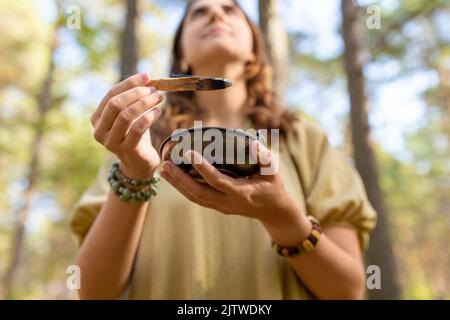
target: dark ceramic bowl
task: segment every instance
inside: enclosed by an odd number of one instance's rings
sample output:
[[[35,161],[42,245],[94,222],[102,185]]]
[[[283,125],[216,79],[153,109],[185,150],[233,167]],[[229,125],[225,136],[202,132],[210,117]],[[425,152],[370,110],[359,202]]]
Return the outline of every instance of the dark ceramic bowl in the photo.
[[[256,131],[256,135],[252,135],[239,130],[220,127],[198,127],[194,128],[178,130],[164,140],[160,147],[159,152],[161,159],[164,161],[170,160],[195,179],[200,182],[205,182],[191,164],[183,159],[184,153],[190,149],[195,150],[204,156],[206,160],[221,172],[229,176],[237,178],[250,176],[258,171],[260,167],[256,162],[250,151],[250,147],[251,143],[259,138],[264,143],[263,137],[260,137],[259,131]]]

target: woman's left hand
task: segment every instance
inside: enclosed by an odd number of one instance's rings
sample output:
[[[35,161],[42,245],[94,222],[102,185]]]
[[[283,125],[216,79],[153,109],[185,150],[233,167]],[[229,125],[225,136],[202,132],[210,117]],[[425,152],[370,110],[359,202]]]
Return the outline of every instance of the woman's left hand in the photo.
[[[190,150],[185,153],[186,160],[190,161],[206,183],[199,183],[179,168],[169,161],[164,162],[163,169],[160,174],[188,199],[202,206],[214,209],[226,214],[240,215],[260,220],[266,227],[274,238],[278,238],[282,242],[287,242],[286,231],[295,228],[296,239],[298,236],[299,226],[306,226],[308,220],[300,211],[298,204],[294,201],[286,191],[276,161],[271,152],[256,140],[251,146],[252,155],[257,155],[258,162],[262,168],[270,168],[272,172],[264,175],[259,172],[248,178],[233,178],[221,173],[196,151]]]

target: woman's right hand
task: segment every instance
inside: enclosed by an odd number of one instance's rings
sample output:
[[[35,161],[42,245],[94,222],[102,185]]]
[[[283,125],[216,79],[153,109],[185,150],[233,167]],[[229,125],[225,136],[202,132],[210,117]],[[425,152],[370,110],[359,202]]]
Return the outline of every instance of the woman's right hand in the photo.
[[[152,144],[149,130],[151,126],[160,116],[161,110],[157,106],[163,99],[162,94],[153,87],[146,86],[151,78],[146,72],[132,76],[112,87],[102,100],[91,117],[91,122],[94,128],[93,137],[121,160],[120,168],[124,175],[134,179],[144,179],[152,177],[160,162],[159,154]]]

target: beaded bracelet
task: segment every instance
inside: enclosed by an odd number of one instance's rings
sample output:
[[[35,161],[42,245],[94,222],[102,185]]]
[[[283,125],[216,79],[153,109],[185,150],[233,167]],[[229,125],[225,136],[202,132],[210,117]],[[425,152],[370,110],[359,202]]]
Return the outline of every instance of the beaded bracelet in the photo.
[[[135,203],[148,201],[149,199],[157,194],[157,190],[158,188],[157,184],[160,180],[159,176],[147,179],[139,180],[129,178],[124,175],[120,170],[118,162],[112,164],[112,166],[109,172],[108,181],[115,195],[122,201],[127,202],[131,202]]]
[[[311,222],[313,227],[311,232],[306,239],[296,246],[292,247],[283,247],[279,245],[272,241],[272,246],[276,252],[280,255],[284,257],[294,257],[298,255],[308,253],[314,251],[317,244],[321,235],[322,231],[319,221],[315,217],[308,215],[307,217]]]

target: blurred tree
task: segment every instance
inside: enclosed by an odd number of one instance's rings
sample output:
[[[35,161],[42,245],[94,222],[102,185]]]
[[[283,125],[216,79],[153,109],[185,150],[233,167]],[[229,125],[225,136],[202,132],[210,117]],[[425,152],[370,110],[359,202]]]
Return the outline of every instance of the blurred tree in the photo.
[[[53,80],[55,69],[55,55],[58,44],[57,34],[59,29],[63,23],[62,19],[56,18],[53,34],[51,34],[49,45],[49,56],[48,69],[41,88],[35,96],[38,107],[38,117],[35,124],[35,130],[32,142],[28,169],[27,182],[27,186],[22,196],[22,205],[17,209],[13,240],[11,246],[10,260],[3,279],[0,291],[1,296],[6,298],[10,297],[12,288],[19,265],[22,252],[25,235],[25,227],[29,216],[32,198],[39,179],[38,171],[40,163],[47,117],[51,108],[56,107],[58,102],[52,92]],[[57,0],[56,2],[59,8]]]
[[[139,20],[141,15],[140,0],[126,0],[126,13],[125,26],[122,35],[121,47],[120,70],[120,75],[121,81],[137,72],[137,66],[139,58],[138,56],[139,52],[139,43],[138,39],[139,27]]]
[[[0,43],[0,88],[0,122],[0,127],[6,128],[5,123],[8,117],[8,105],[2,102],[8,101],[8,94],[7,89],[12,86],[21,90],[34,90],[36,82],[41,82],[45,72],[45,62],[47,49],[45,46],[46,25],[36,16],[35,12],[36,8],[27,0],[12,1],[14,2],[4,1],[0,3],[0,30],[8,30],[8,32],[3,32]],[[5,150],[7,142],[0,136],[0,151],[11,151]],[[1,163],[6,162],[6,157],[4,153],[0,160],[0,167],[3,167]],[[0,191],[2,184],[2,178],[0,175]]]
[[[47,32],[46,27],[36,15],[36,9],[33,4],[26,0],[19,0],[11,2],[3,0],[0,4],[0,30],[8,31],[2,34],[2,41],[0,41],[0,69],[0,96],[5,87],[13,85],[18,88],[25,90],[36,89],[35,85],[42,80],[46,72],[45,67],[46,56],[47,50],[45,38]]]
[[[450,298],[448,270],[450,255],[446,254],[450,224],[449,137],[448,99],[449,49],[448,17],[450,13],[448,0],[396,0],[388,2],[376,2],[382,10],[382,29],[363,32],[369,48],[365,72],[368,98],[378,93],[379,85],[420,75],[427,74],[430,81],[424,87],[423,97],[428,106],[425,114],[407,135],[407,156],[397,159],[374,145],[380,169],[380,180],[389,212],[390,233],[400,270],[399,274],[405,299]],[[71,294],[65,286],[65,270],[74,259],[76,250],[68,228],[70,208],[94,178],[106,152],[94,141],[89,121],[90,111],[97,106],[98,96],[117,80],[117,69],[120,65],[121,50],[124,26],[124,0],[76,1],[82,12],[82,27],[78,30],[62,29],[60,48],[56,57],[52,92],[65,99],[60,107],[52,107],[46,116],[45,131],[37,173],[38,178],[26,228],[26,237],[10,298],[70,298]],[[0,2],[0,27],[8,31],[0,35],[0,167],[8,170],[0,170],[0,256],[7,258],[14,229],[15,215],[28,181],[31,147],[36,134],[38,114],[36,94],[41,88],[48,68],[48,35],[52,33],[51,24],[45,23],[33,4],[41,5],[37,1],[18,0],[11,2]],[[295,72],[293,89],[304,85],[320,93],[342,92],[345,76],[341,63],[342,52],[323,57],[308,44],[318,35],[314,32],[303,33],[290,29],[292,63],[289,67]],[[153,73],[165,65],[170,40],[168,30],[161,30],[161,25],[173,17],[184,0],[143,1],[141,42],[139,51],[143,58],[138,66]],[[372,69],[385,64],[393,65],[398,72],[372,74]],[[4,275],[8,258],[0,259],[0,274]],[[351,152],[351,134],[348,130],[348,143],[345,150]],[[373,121],[373,126],[382,129],[382,124]],[[61,0],[65,8],[73,2]],[[294,1],[282,1],[280,5],[290,4]],[[359,1],[362,10],[367,1]],[[340,119],[346,119],[344,110]]]
[[[374,86],[383,81],[386,82],[428,73],[434,79],[424,86],[423,100],[427,108],[415,132],[407,134],[408,148],[413,168],[408,168],[409,175],[401,169],[395,176],[410,187],[408,192],[399,182],[394,188],[385,188],[391,212],[402,213],[391,215],[390,219],[397,234],[395,244],[402,270],[401,277],[405,286],[405,297],[417,299],[424,298],[448,298],[450,283],[446,270],[450,264],[450,256],[441,252],[449,251],[441,244],[446,242],[445,236],[450,230],[450,206],[448,198],[450,191],[450,116],[448,110],[448,78],[450,67],[450,38],[448,34],[448,17],[450,13],[450,3],[446,0],[434,0],[425,2],[416,0],[398,2],[396,9],[383,14],[384,28],[367,33],[370,43],[371,62],[383,61],[397,64],[399,68],[397,73],[373,83]],[[394,176],[394,171],[383,171],[384,180]],[[408,203],[402,205],[400,199]],[[400,173],[404,173],[406,177],[401,177]],[[414,177],[407,181],[407,176]]]
[[[343,35],[345,46],[344,57],[351,108],[350,112],[352,133],[353,148],[356,167],[360,173],[370,201],[378,214],[377,226],[372,234],[368,255],[369,263],[379,265],[382,273],[380,290],[371,290],[370,294],[371,298],[388,299],[399,299],[401,294],[397,276],[397,267],[391,243],[386,210],[382,192],[379,183],[379,171],[375,153],[371,144],[370,129],[368,117],[366,90],[366,82],[363,72],[363,52],[361,42],[361,33],[359,16],[360,10],[351,0],[342,0]]]
[[[41,83],[44,76],[48,49],[45,41],[48,29],[46,24],[36,14],[36,8],[33,3],[26,0],[20,0],[11,2],[4,1],[0,3],[0,29],[6,31],[1,34],[0,49],[0,100],[0,168],[4,169],[0,171],[0,256],[4,259],[0,259],[0,283],[5,272],[11,235],[11,226],[14,220],[9,213],[14,207],[9,194],[12,188],[10,181],[19,175],[16,170],[15,164],[29,153],[21,146],[29,144],[28,135],[22,130],[17,130],[20,126],[19,121],[14,120],[17,114],[22,114],[21,121],[26,123],[29,118],[25,115],[29,107],[28,96],[23,93],[27,90],[36,91],[36,83]]]
[[[434,73],[437,81],[423,92],[424,98],[427,103],[427,108],[424,121],[417,132],[409,137],[409,145],[414,157],[415,164],[421,176],[421,180],[425,180],[429,188],[424,194],[428,198],[423,200],[428,202],[432,199],[429,209],[415,220],[417,233],[418,254],[426,259],[430,267],[424,267],[422,273],[425,281],[434,293],[434,298],[443,299],[449,299],[450,281],[448,274],[448,268],[450,264],[450,255],[441,252],[448,252],[446,237],[450,231],[450,161],[450,37],[446,31],[448,28],[441,24],[439,18],[450,15],[450,2],[446,5],[434,10],[434,14],[429,18],[421,20],[421,25],[427,32],[423,39],[417,39],[423,49],[419,59],[423,64],[422,68],[427,69]],[[411,283],[416,284],[418,279],[411,279]],[[419,260],[416,264],[423,264]]]
[[[79,86],[76,81],[82,79],[108,77],[116,59],[120,59],[120,45],[125,23],[120,23],[124,9],[124,0],[104,0],[95,3],[79,0],[82,16],[82,28],[72,30],[61,28],[58,34],[62,40],[55,56],[51,90],[54,103],[46,114],[44,124],[38,126],[39,118],[37,92],[42,92],[46,66],[37,60],[27,68],[15,71],[22,76],[12,79],[0,71],[0,82],[4,84],[5,97],[0,100],[2,109],[1,116],[5,116],[5,126],[0,127],[0,164],[4,163],[10,170],[0,172],[0,229],[0,255],[6,257],[8,250],[20,254],[13,276],[8,294],[10,298],[40,298],[44,297],[69,298],[70,293],[65,286],[65,270],[74,258],[75,246],[68,229],[70,215],[66,214],[94,178],[106,152],[93,140],[88,111],[98,103],[95,98],[80,101],[78,92],[73,90]],[[30,176],[36,176],[31,199],[28,205],[28,218],[21,232],[28,241],[13,245],[9,243],[19,238],[15,222],[19,205],[23,208],[22,196],[13,196],[17,185],[30,189],[28,180]],[[39,161],[31,175],[30,164],[30,153],[39,126],[44,128],[38,154]],[[49,42],[44,39],[54,32],[47,28],[36,40],[43,49],[43,61],[48,60]],[[27,37],[28,46],[15,46],[10,58],[26,56],[20,52],[31,47],[34,55],[40,53]],[[150,60],[157,44],[166,38],[160,37],[155,41],[146,41],[143,47]],[[68,47],[72,52],[74,43],[82,59],[62,59],[61,53],[67,53]],[[6,259],[0,259],[0,273],[4,279],[11,267]],[[13,21],[26,26],[27,16],[20,11]],[[58,13],[63,18],[70,1],[60,0],[61,7]],[[11,33],[12,41],[16,41],[20,34]],[[39,35],[37,26],[32,24],[33,32]],[[32,15],[36,18],[36,9],[31,6]],[[41,78],[37,78],[39,68],[43,69]],[[156,31],[145,33],[152,38]],[[0,49],[2,41],[8,37],[1,35]],[[7,21],[3,14],[0,23]],[[151,9],[161,9],[150,4]],[[156,10],[152,10],[150,15],[156,14]],[[3,50],[12,50],[10,46]]]
[[[273,69],[273,80],[274,90],[279,98],[283,99],[289,79],[289,42],[287,33],[281,22],[279,14],[279,4],[278,0],[259,0],[259,23],[265,39],[268,57]]]

